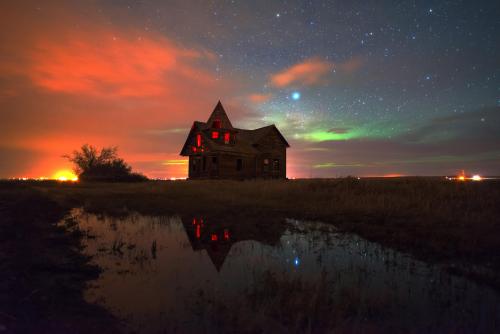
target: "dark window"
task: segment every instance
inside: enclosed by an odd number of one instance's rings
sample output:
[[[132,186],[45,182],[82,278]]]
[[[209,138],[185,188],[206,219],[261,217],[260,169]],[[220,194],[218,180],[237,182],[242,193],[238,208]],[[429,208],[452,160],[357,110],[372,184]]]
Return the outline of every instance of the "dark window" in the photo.
[[[267,159],[263,159],[263,170],[264,172],[268,172],[269,170],[269,159],[265,158]]]
[[[213,171],[217,171],[218,169],[218,164],[217,166],[218,160],[219,159],[215,156],[212,156],[211,162],[212,160],[211,169]]]
[[[202,166],[203,164],[203,171],[207,170],[206,169],[206,158],[207,157],[203,156],[203,160],[201,161],[203,161]]]
[[[192,168],[193,172],[196,172],[197,170],[197,161],[198,160],[194,159],[192,161]]]
[[[217,129],[221,128],[221,120],[214,120],[212,124],[213,129],[214,128],[218,128]]]
[[[242,159],[237,159],[236,162],[236,169],[237,171],[241,171],[242,169]]]
[[[273,170],[275,171],[279,171],[280,167],[280,164],[279,159],[274,159],[273,162]]]

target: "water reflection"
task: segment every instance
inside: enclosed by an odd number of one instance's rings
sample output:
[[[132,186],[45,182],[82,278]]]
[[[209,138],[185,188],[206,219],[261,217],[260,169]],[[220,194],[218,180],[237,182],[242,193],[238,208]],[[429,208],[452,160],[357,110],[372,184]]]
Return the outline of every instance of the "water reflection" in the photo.
[[[193,251],[205,251],[213,264],[217,271],[220,271],[226,258],[230,251],[233,244],[246,240],[259,240],[270,245],[274,245],[278,243],[281,236],[285,229],[285,225],[280,222],[274,222],[274,228],[262,233],[266,233],[266,237],[258,238],[259,231],[255,232],[251,222],[237,221],[237,226],[233,223],[196,217],[191,219],[187,218],[182,218],[182,222]]]
[[[305,331],[376,332],[495,332],[500,321],[500,297],[498,293],[414,260],[404,255],[352,235],[338,233],[329,225],[296,221],[272,221],[220,220],[203,217],[148,217],[134,214],[122,219],[87,214],[75,209],[72,220],[85,234],[85,250],[104,271],[88,290],[85,297],[90,301],[102,304],[126,322],[126,329],[144,332],[299,332]]]

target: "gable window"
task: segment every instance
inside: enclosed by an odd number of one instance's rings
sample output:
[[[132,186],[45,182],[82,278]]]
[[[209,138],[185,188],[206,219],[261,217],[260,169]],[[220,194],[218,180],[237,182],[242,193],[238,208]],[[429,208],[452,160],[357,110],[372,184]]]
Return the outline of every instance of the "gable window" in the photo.
[[[198,147],[202,146],[201,145],[202,140],[201,138],[201,134],[197,134],[196,137],[196,142]]]
[[[236,162],[236,169],[237,171],[241,171],[242,169],[242,159],[237,159]]]
[[[217,119],[213,121],[212,126],[212,127],[217,129],[221,128],[221,120]]]
[[[279,159],[274,159],[273,162],[273,170],[275,171],[279,171],[280,167],[280,163]]]
[[[224,135],[224,142],[225,144],[229,144],[230,140],[230,133],[228,132],[227,131]]]
[[[217,131],[213,131],[212,134],[212,139],[216,139],[219,138],[219,132]]]

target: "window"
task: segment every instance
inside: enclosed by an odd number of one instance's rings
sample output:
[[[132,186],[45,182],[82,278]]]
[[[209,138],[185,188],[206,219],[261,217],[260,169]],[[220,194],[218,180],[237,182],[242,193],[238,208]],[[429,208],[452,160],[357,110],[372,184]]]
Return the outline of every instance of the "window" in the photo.
[[[217,119],[218,120],[214,120],[212,124],[212,127],[217,129],[221,128],[221,120]]]
[[[225,144],[229,144],[230,140],[230,133],[228,132],[224,134],[224,142]]]
[[[212,134],[212,139],[216,139],[219,138],[219,132],[217,131],[213,131]]]
[[[273,162],[273,170],[275,171],[279,171],[280,167],[280,164],[279,159],[274,159]]]
[[[198,147],[202,146],[201,145],[201,134],[197,134],[196,137],[196,142]]]
[[[207,157],[203,156],[202,165],[203,171],[207,170],[206,169],[206,158]]]
[[[264,159],[263,162],[263,170],[264,172],[268,172],[269,170],[269,159]]]
[[[197,161],[198,160],[194,159],[192,161],[192,171],[195,172],[197,171]]]
[[[236,169],[237,171],[241,171],[242,169],[242,159],[237,159],[236,162]]]

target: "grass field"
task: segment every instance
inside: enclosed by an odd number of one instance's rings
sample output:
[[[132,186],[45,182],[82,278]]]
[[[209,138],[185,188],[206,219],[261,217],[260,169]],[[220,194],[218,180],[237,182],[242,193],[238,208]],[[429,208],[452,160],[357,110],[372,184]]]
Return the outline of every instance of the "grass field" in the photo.
[[[29,272],[33,261],[28,259],[35,254],[51,278],[61,265],[60,256],[79,266],[72,271],[73,278],[65,283],[70,291],[74,291],[73,300],[80,301],[78,293],[86,280],[95,276],[95,269],[89,268],[75,250],[79,243],[78,238],[64,236],[52,225],[72,208],[82,206],[89,212],[113,215],[124,215],[131,211],[149,215],[178,214],[234,219],[245,216],[244,222],[274,220],[278,218],[313,219],[332,224],[346,231],[356,233],[365,238],[408,253],[423,260],[445,264],[458,272],[500,288],[500,182],[495,180],[476,182],[462,182],[446,180],[442,178],[372,178],[368,179],[343,178],[319,180],[256,181],[154,181],[139,183],[67,183],[51,181],[43,182],[0,182],[0,219],[2,270],[8,276],[25,276],[25,286],[20,279],[18,290],[10,290],[2,302],[9,303],[14,299],[27,298],[32,292],[27,288],[37,284],[49,284],[42,275],[39,283],[33,283],[37,278]],[[1,289],[10,289],[4,278]],[[84,312],[100,312],[95,310]]]

